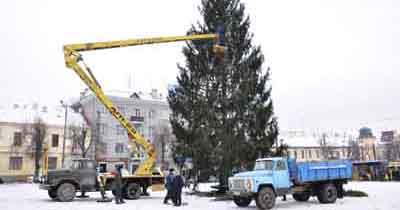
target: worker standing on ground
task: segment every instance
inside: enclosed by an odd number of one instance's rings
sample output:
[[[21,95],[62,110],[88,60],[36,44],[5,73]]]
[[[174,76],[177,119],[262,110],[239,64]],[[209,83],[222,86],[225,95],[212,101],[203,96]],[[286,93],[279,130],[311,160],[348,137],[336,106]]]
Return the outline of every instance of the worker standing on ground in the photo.
[[[116,171],[115,169],[112,173],[113,174],[115,178],[114,183],[115,183],[114,187],[115,193],[115,203],[117,204],[121,204],[125,203],[122,197],[122,171],[121,171],[123,166],[121,165],[116,165],[115,167]]]
[[[165,186],[167,190],[167,193],[164,199],[164,204],[168,204],[168,200],[170,200],[170,198],[173,202],[174,201],[173,192],[172,193],[173,182],[175,177],[174,173],[174,169],[173,168],[169,169],[169,173],[167,177],[166,178],[166,182]]]
[[[174,196],[174,205],[176,206],[180,206],[182,205],[182,201],[181,197],[182,189],[184,185],[184,181],[182,176],[179,174],[177,174],[174,179],[173,182],[172,187],[173,185],[172,189]]]

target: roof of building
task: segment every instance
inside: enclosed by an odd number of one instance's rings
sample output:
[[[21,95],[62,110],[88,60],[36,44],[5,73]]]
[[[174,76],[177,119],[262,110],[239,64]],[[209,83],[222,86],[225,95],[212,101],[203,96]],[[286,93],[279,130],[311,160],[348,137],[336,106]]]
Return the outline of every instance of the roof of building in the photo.
[[[162,95],[163,94],[156,89],[153,89],[152,92],[148,93],[145,93],[141,91],[136,91],[128,89],[124,89],[126,90],[108,90],[104,91],[106,95],[124,98],[140,99],[141,100],[151,101],[166,102],[166,97]]]
[[[155,105],[168,106],[167,102],[166,97],[162,96],[158,91],[154,89],[152,93],[145,94],[142,92],[137,92],[130,90],[108,90],[103,92],[108,96],[110,100],[117,104],[118,102],[140,104],[151,104]],[[92,93],[88,93],[83,97],[81,99],[81,103],[84,103],[88,101],[92,101],[93,99],[98,100],[96,96]]]
[[[306,135],[290,136],[284,136],[280,135],[279,139],[283,139],[283,143],[288,145],[290,147],[320,147],[320,142],[321,136]],[[343,136],[339,137],[340,136],[329,136],[329,134],[326,138],[326,144],[330,146],[337,147],[348,146],[348,143],[347,138],[344,142],[343,139],[344,140]]]
[[[50,125],[60,126],[64,126],[64,119],[65,111],[63,107],[59,106],[52,106],[54,107],[46,106],[41,106],[36,103],[32,104],[15,104],[8,106],[4,106],[0,107],[0,122],[13,123],[32,123],[39,117],[46,123]],[[79,113],[76,113],[69,109],[67,120],[69,124],[80,124],[84,123],[83,119]]]

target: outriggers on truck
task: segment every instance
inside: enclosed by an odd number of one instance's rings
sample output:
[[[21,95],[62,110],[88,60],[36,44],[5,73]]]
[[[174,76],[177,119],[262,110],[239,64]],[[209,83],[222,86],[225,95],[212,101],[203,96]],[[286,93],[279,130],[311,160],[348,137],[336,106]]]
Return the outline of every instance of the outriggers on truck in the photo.
[[[343,198],[344,194],[343,186],[352,176],[352,165],[351,161],[345,160],[326,161],[316,162],[308,162],[300,163],[291,158],[277,157],[271,158],[257,159],[253,171],[239,173],[229,178],[229,191],[233,194],[234,202],[238,207],[247,207],[254,198],[258,208],[264,210],[274,208],[276,197],[291,194],[296,201],[303,202],[308,201],[311,196],[317,196],[320,203],[334,203],[337,198]]]

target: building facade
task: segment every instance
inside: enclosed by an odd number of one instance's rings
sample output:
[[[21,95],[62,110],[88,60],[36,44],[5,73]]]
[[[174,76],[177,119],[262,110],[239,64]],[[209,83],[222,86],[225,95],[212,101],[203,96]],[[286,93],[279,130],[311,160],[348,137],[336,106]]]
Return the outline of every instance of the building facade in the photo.
[[[151,94],[147,95],[129,92],[108,92],[107,95],[120,112],[127,118],[142,136],[155,146],[158,153],[158,157],[157,164],[161,164],[161,159],[164,159],[164,163],[172,163],[170,145],[172,136],[169,121],[170,110],[167,102],[163,100],[156,90],[153,90]],[[92,152],[92,155],[97,161],[107,163],[107,171],[111,168],[109,163],[128,163],[134,161],[140,161],[144,159],[146,155],[138,144],[132,147],[126,131],[120,124],[109,112],[105,107],[93,94],[81,98],[80,103],[84,111],[85,116],[88,120],[92,131],[92,137],[95,142]],[[135,169],[129,169],[133,172]]]
[[[298,161],[302,162],[327,160],[344,159],[350,159],[351,155],[351,151],[346,139],[345,141],[343,137],[336,135],[328,136],[330,135],[322,135],[318,136],[312,135],[308,135],[304,132],[291,132],[291,135],[280,135],[280,143],[288,146],[287,155],[292,158],[294,158]],[[325,137],[325,141],[321,140]]]
[[[296,160],[301,162],[314,161],[320,161],[326,159],[332,160],[339,159],[349,159],[351,154],[350,153],[349,147],[345,146],[341,146],[331,147],[329,148],[328,157],[329,158],[325,158],[323,154],[322,149],[320,146],[310,147],[301,147],[299,146],[291,147],[289,145],[288,152],[289,157],[295,158]]]
[[[382,131],[380,140],[378,143],[377,149],[377,153],[378,159],[382,160],[393,161],[400,161],[400,134],[395,130],[391,130],[387,131]]]
[[[44,150],[36,150],[36,145],[33,140],[33,128],[34,124],[40,122],[36,119],[41,119],[41,123],[45,125],[45,133],[42,147],[48,148],[48,158],[49,169],[62,168],[63,141],[64,137],[64,118],[62,110],[57,112],[51,111],[46,107],[40,107],[36,104],[31,106],[27,105],[15,105],[11,108],[0,109],[0,182],[16,181],[20,180],[25,181],[30,177],[34,175],[35,165],[35,158],[36,154],[41,154]],[[65,149],[64,153],[65,163],[70,159],[71,149],[72,144],[70,139],[66,137]],[[39,161],[41,167],[43,161],[41,157]]]
[[[377,139],[373,134],[372,129],[365,127],[364,127],[359,130],[359,135],[358,139],[360,154],[360,160],[362,161],[366,161],[377,160]]]

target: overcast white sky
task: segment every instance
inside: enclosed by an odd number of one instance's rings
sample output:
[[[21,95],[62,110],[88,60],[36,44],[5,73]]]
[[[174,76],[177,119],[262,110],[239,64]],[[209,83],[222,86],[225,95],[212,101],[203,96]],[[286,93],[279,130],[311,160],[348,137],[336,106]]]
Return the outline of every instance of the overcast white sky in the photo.
[[[252,22],[251,29],[255,34],[255,43],[260,44],[267,59],[265,67],[270,66],[272,70],[273,96],[277,115],[282,129],[331,129],[357,128],[362,125],[373,126],[378,125],[390,128],[400,128],[400,115],[398,107],[400,100],[400,23],[400,1],[379,0],[346,0],[324,1],[273,0],[265,1],[246,0],[245,3]],[[200,18],[197,10],[200,0],[171,0],[167,1],[153,0],[139,1],[61,0],[55,1],[47,0],[6,0],[0,2],[0,62],[0,105],[9,105],[15,103],[31,103],[35,101],[46,104],[57,104],[60,99],[77,96],[85,86],[75,74],[64,66],[62,44],[158,36],[184,35],[190,25]],[[134,75],[134,89],[147,92],[153,87],[165,91],[168,83],[174,83],[177,73],[176,63],[182,62],[181,48],[183,43],[167,44],[85,53],[86,62],[90,65],[105,89],[126,89],[128,85],[128,74]]]

